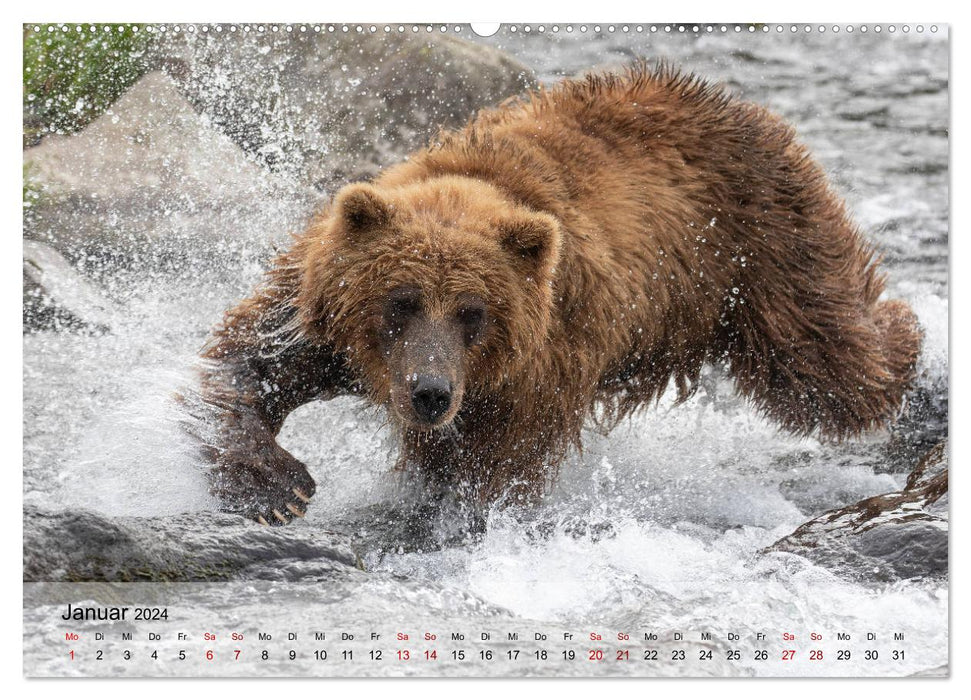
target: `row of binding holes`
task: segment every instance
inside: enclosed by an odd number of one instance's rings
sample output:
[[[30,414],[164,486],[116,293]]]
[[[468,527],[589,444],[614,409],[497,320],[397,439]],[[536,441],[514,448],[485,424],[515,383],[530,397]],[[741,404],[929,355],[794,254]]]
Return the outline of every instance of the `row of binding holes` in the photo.
[[[912,29],[918,33],[926,31],[924,25],[858,25],[714,25],[582,25],[509,25],[504,28],[509,33],[595,33],[657,33],[680,34],[751,33],[789,32],[793,34],[831,31],[837,33],[898,32],[909,33]],[[213,34],[242,32],[247,33],[387,33],[460,33],[468,30],[459,25],[376,25],[360,24],[354,25],[314,24],[284,25],[172,25],[158,24],[145,26],[144,31],[150,33],[179,32]],[[133,25],[46,25],[46,30],[51,33],[59,29],[63,32],[140,32],[139,26]],[[938,32],[938,25],[929,25],[929,32]],[[41,32],[43,27],[35,24],[32,31]]]

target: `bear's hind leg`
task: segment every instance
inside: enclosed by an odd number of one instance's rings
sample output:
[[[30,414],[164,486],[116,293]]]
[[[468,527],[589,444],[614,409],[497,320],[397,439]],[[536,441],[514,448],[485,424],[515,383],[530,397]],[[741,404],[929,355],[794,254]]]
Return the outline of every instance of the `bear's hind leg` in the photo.
[[[859,304],[857,314],[846,313],[846,305],[825,307],[823,313],[814,313],[789,300],[790,308],[777,298],[751,317],[756,320],[735,327],[727,344],[732,373],[739,391],[751,399],[759,409],[786,429],[798,434],[817,433],[825,439],[841,439],[886,425],[896,418],[907,390],[913,381],[921,342],[921,335],[915,314],[905,302],[894,300]],[[837,307],[841,313],[831,313]]]

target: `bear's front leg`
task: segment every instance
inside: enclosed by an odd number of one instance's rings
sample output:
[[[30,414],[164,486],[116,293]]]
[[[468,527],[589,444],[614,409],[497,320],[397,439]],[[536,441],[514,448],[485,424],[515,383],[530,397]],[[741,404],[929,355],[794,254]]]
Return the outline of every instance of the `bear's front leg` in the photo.
[[[270,274],[269,282],[229,313],[202,354],[201,378],[202,419],[208,439],[203,439],[203,451],[211,465],[210,476],[211,492],[220,500],[222,510],[247,516],[265,524],[284,524],[302,515],[315,490],[315,483],[304,465],[275,442],[286,416],[297,407],[314,400],[331,398],[344,393],[356,393],[357,384],[351,379],[344,357],[329,347],[303,336],[296,318],[295,299],[297,281],[292,262],[284,257]]]
[[[278,444],[274,436],[254,411],[226,411],[222,416],[218,445],[212,448],[211,491],[220,500],[223,510],[252,518],[263,524],[286,524],[294,517],[303,517],[306,506],[316,489],[316,484],[304,465]]]

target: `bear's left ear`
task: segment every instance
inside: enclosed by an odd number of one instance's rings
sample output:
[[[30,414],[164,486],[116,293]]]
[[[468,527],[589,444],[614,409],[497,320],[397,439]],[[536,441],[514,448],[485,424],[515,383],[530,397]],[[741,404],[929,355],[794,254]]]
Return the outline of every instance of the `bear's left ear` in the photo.
[[[371,237],[390,223],[393,215],[393,206],[385,200],[380,192],[372,184],[356,183],[347,186],[339,192],[335,199],[334,209],[341,222],[348,237],[354,241],[361,241]]]
[[[550,274],[559,257],[561,242],[560,228],[556,219],[546,214],[530,213],[503,220],[499,223],[500,240],[504,249],[523,262],[527,269],[541,279]]]

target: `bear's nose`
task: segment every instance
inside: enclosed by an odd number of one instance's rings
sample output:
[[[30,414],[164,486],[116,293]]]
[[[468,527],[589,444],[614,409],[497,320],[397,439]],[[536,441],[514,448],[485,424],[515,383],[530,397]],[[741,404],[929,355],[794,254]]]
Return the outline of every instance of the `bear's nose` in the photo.
[[[447,411],[451,402],[451,383],[447,378],[427,375],[419,375],[412,391],[412,402],[414,410],[420,420],[429,423],[433,423]]]

